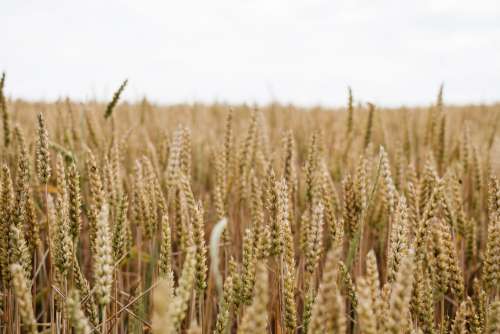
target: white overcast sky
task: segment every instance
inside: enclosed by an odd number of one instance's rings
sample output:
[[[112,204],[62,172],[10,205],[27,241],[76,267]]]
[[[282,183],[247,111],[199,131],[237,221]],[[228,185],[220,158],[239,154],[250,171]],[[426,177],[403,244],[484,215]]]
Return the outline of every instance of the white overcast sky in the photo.
[[[9,96],[36,99],[53,99],[66,96],[81,100],[95,98],[108,100],[124,78],[131,79],[124,97],[131,100],[146,96],[154,101],[165,103],[203,101],[253,102],[266,103],[272,100],[308,104],[345,105],[347,85],[352,85],[356,99],[387,105],[425,105],[433,101],[440,83],[445,82],[445,100],[450,103],[487,103],[500,100],[500,0],[210,0],[198,1],[80,0],[0,0],[0,69],[7,72],[6,92]]]

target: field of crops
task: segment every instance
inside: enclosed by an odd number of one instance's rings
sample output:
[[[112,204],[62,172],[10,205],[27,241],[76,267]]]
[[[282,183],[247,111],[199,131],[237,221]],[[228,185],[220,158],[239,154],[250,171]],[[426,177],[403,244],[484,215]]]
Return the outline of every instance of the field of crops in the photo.
[[[447,106],[441,89],[428,107],[387,109],[360,102],[348,90],[344,109],[306,108],[282,105],[254,106],[221,104],[161,106],[144,101],[134,104],[119,102],[120,89],[110,103],[62,101],[39,103],[8,99],[4,75],[0,89],[1,126],[0,221],[1,329],[3,333],[189,333],[240,334],[419,333],[500,333],[500,140],[499,136],[500,106]]]

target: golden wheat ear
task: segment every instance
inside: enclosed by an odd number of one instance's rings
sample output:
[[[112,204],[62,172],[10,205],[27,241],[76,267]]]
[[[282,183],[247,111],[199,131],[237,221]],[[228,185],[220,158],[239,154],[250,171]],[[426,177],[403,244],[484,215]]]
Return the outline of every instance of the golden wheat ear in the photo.
[[[43,114],[39,113],[37,118],[38,122],[37,124],[38,128],[37,130],[38,134],[36,144],[36,157],[35,162],[37,173],[38,179],[41,184],[47,184],[49,180],[51,173],[50,159],[49,144],[49,137],[46,122]]]
[[[12,283],[14,290],[14,294],[16,298],[22,323],[25,327],[27,332],[33,334],[37,333],[36,321],[32,305],[32,300],[29,281],[26,279],[23,267],[19,264],[15,263],[10,266],[10,270],[12,277]]]
[[[70,322],[75,334],[89,334],[92,332],[92,328],[89,322],[81,308],[81,302],[79,294],[77,290],[71,290],[68,294],[66,301],[66,311],[69,318]]]
[[[237,332],[239,334],[267,333],[267,320],[268,318],[267,305],[269,301],[268,274],[266,266],[262,261],[256,264],[256,282],[253,299],[252,303],[245,311]]]
[[[153,293],[153,304],[152,329],[154,334],[172,334],[176,333],[174,326],[174,320],[173,285],[173,281],[163,278],[158,281]]]

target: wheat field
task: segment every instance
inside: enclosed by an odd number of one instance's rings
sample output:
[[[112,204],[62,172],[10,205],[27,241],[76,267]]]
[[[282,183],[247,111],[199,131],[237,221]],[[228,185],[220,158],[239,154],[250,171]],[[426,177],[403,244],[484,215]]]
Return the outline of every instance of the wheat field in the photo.
[[[500,120],[500,106],[448,106],[441,89],[429,107],[388,109],[357,101],[349,89],[344,109],[306,108],[275,104],[260,106],[213,104],[155,105],[145,100],[135,104],[118,101],[126,81],[108,104],[62,100],[48,104],[7,99],[5,74],[0,85],[1,129],[0,221],[1,329],[3,333],[159,333],[263,334],[268,333],[395,333],[500,333],[500,141],[497,128]]]

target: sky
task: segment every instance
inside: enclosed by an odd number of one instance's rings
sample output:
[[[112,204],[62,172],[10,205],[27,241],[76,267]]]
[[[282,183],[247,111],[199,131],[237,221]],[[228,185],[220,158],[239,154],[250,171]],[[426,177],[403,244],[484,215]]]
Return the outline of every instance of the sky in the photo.
[[[263,103],[274,101],[304,105],[338,106],[346,103],[347,86],[352,87],[356,101],[389,106],[406,105],[427,105],[434,101],[440,84],[444,82],[444,97],[446,103],[492,103],[500,100],[500,1],[496,0],[345,0],[183,0],[179,1],[95,0],[76,1],[48,0],[2,0],[0,6],[0,30],[3,34],[0,49],[0,71],[7,71],[6,94],[15,98],[52,100],[67,96],[78,100],[97,99],[107,101],[126,77],[130,81],[123,97],[132,102],[145,96],[157,103],[200,102]]]

